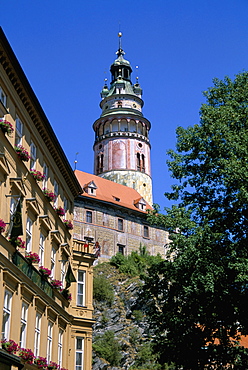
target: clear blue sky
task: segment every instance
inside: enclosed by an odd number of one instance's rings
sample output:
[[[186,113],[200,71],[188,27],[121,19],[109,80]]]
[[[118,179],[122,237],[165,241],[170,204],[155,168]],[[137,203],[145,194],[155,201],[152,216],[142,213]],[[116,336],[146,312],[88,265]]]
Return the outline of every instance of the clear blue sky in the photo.
[[[235,74],[248,69],[248,0],[128,0],[124,1],[102,0],[89,1],[79,0],[8,0],[1,3],[1,25],[58,138],[73,168],[74,167],[75,153],[79,151],[77,169],[92,173],[93,169],[93,149],[94,136],[92,125],[101,113],[99,106],[101,90],[105,77],[110,78],[109,68],[114,59],[118,44],[119,22],[123,37],[123,48],[134,69],[139,65],[139,79],[143,92],[144,105],[143,114],[151,121],[152,127],[150,134],[154,201],[164,207],[170,204],[163,195],[174,181],[170,177],[166,165],[166,150],[175,147],[176,138],[175,131],[177,126],[186,127],[199,122],[199,109],[204,100],[202,92],[212,85],[213,77],[222,78],[227,75],[233,78]]]

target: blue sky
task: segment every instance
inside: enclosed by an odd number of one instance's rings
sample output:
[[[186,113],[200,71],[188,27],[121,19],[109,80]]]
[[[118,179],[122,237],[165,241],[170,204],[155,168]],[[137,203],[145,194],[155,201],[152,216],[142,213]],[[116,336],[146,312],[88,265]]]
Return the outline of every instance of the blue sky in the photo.
[[[100,93],[105,77],[110,80],[109,68],[114,59],[118,44],[119,27],[123,34],[122,45],[127,57],[134,69],[137,64],[140,68],[138,73],[145,103],[143,111],[145,117],[151,121],[152,127],[150,134],[154,202],[160,204],[161,208],[171,205],[163,195],[175,181],[169,175],[166,163],[166,150],[175,147],[176,139],[175,131],[178,126],[186,127],[198,123],[200,106],[205,101],[202,92],[212,85],[212,79],[216,77],[221,79],[227,75],[232,78],[238,73],[248,69],[248,28],[247,24],[248,0],[128,0],[124,1],[102,0],[89,1],[39,0],[9,0],[1,3],[1,25],[59,140],[73,168],[74,168],[75,153],[79,151],[77,169],[92,173],[93,169],[93,149],[94,135],[92,127],[93,122],[100,116]],[[133,82],[136,76],[134,70]]]

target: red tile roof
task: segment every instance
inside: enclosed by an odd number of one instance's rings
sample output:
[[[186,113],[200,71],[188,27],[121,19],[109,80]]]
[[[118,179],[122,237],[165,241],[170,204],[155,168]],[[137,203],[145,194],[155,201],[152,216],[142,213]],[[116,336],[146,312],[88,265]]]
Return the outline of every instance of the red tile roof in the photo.
[[[75,174],[80,184],[83,188],[93,180],[97,187],[96,191],[96,195],[91,195],[85,192],[81,195],[86,197],[100,200],[121,206],[128,208],[132,210],[138,211],[142,213],[147,213],[139,209],[133,204],[142,199],[141,195],[134,189],[131,188],[100,177],[98,176],[83,172],[84,171],[75,170]],[[146,201],[146,209],[152,209],[152,208]],[[119,198],[121,200],[115,200],[115,198]]]

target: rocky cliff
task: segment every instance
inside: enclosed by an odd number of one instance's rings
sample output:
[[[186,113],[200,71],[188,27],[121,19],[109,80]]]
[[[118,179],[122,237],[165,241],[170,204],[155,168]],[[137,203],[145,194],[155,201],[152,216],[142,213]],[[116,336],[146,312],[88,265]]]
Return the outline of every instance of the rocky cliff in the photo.
[[[124,273],[120,273],[118,269],[108,263],[104,263],[97,266],[94,271],[94,308],[95,306],[94,317],[96,321],[93,333],[93,370],[136,369],[156,369],[154,358],[151,352],[150,344],[149,340],[150,336],[145,314],[145,309],[140,302],[139,295],[141,290],[142,282],[138,277],[131,277]]]

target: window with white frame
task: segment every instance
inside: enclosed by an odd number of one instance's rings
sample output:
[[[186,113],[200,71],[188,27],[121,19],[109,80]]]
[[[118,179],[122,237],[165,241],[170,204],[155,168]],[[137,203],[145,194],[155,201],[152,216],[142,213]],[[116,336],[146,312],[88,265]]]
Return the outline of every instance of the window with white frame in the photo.
[[[92,223],[92,211],[88,211],[87,209],[86,214],[86,222],[88,223]]]
[[[85,306],[85,271],[79,270],[78,273],[77,291],[77,305],[80,306]]]
[[[65,196],[63,200],[63,206],[66,213],[68,209],[68,200]]]
[[[53,323],[50,321],[48,321],[48,326],[47,343],[47,354],[46,359],[47,357],[47,363],[50,363],[51,359],[52,349],[52,340],[53,340],[52,336],[53,332]]]
[[[54,206],[57,207],[58,203],[58,202],[59,186],[56,180],[54,180],[54,191],[55,197]]]
[[[61,262],[61,279],[62,285],[64,288],[65,274],[65,266],[67,261],[64,257]]]
[[[51,254],[51,277],[54,278],[55,278],[55,273],[56,257],[56,251],[55,247],[52,247]]]
[[[15,137],[15,146],[17,146],[22,144],[23,130],[23,124],[18,116],[16,116],[16,122],[15,120],[16,124]]]
[[[0,100],[5,107],[6,107],[7,99],[6,95],[1,86],[0,87]]]
[[[20,331],[20,346],[21,348],[25,348],[26,344],[26,340],[27,324],[27,318],[28,308],[28,304],[24,302],[22,302],[21,320]]]
[[[49,170],[47,165],[44,161],[43,166],[43,175],[45,176],[43,180],[43,188],[46,188],[47,186],[47,182],[48,180]]]
[[[58,364],[61,368],[62,362],[62,350],[63,348],[62,346],[63,342],[62,344],[63,340],[63,330],[61,329],[59,329],[58,342]]]
[[[45,237],[41,232],[40,234],[39,249],[39,257],[40,259],[39,264],[40,266],[44,266],[44,253]]]
[[[84,338],[78,337],[76,339],[76,363],[75,370],[83,370],[84,354]]]
[[[11,197],[10,200],[10,218],[12,221],[12,217],[14,214],[15,213],[18,202],[19,197],[18,196],[16,197]]]
[[[11,310],[12,296],[13,296],[12,292],[7,289],[5,290],[4,299],[3,313],[2,330],[2,339],[9,339],[10,326]]]
[[[37,150],[35,145],[32,141],[30,147],[30,169],[35,169],[36,163],[36,154]]]
[[[26,226],[26,251],[29,252],[32,250],[32,230],[33,222],[28,216]]]
[[[34,349],[34,355],[37,357],[39,354],[40,340],[40,336],[41,318],[41,314],[37,312],[36,311],[35,328],[35,332]]]

